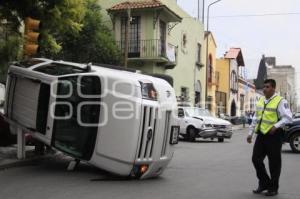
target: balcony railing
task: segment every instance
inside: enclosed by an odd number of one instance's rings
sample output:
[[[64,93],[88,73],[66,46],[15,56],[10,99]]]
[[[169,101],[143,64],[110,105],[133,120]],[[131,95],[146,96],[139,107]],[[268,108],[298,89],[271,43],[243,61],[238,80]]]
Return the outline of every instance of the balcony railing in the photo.
[[[166,44],[166,41],[158,39],[154,39],[150,40],[129,40],[128,49],[128,58],[132,60],[133,59],[145,59],[156,60],[157,62],[166,63],[176,63],[176,59],[177,49],[174,45],[170,44]],[[118,40],[117,44],[123,55],[125,52],[125,41],[119,41]]]

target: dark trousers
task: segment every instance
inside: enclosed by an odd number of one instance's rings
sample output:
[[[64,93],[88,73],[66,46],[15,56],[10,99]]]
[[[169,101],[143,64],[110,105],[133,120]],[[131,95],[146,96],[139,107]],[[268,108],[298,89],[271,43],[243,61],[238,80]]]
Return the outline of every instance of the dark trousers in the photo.
[[[279,187],[279,181],[281,170],[281,151],[283,140],[283,129],[279,129],[272,135],[268,134],[264,135],[258,131],[258,134],[254,146],[252,160],[254,166],[256,170],[256,172],[259,182],[259,186],[273,191],[277,191]],[[268,157],[270,173],[270,177],[268,174],[264,164],[264,160],[266,156]]]

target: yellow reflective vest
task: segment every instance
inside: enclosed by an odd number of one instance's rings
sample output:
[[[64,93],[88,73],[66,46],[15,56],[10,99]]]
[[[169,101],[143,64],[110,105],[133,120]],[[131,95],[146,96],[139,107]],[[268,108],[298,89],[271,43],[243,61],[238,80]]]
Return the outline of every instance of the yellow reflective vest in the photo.
[[[277,95],[278,96],[273,97],[267,104],[264,103],[265,99],[265,97],[261,97],[256,106],[256,117],[257,121],[255,129],[256,134],[259,130],[262,134],[267,134],[275,124],[279,121],[279,117],[277,111],[277,109],[280,103],[283,98],[282,97]]]

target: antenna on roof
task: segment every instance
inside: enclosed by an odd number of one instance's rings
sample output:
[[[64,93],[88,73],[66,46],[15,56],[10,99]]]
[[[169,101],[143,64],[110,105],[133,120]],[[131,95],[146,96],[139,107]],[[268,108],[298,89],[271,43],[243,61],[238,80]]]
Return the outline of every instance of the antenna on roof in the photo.
[[[92,63],[91,62],[87,64],[86,68],[87,72],[91,72]]]

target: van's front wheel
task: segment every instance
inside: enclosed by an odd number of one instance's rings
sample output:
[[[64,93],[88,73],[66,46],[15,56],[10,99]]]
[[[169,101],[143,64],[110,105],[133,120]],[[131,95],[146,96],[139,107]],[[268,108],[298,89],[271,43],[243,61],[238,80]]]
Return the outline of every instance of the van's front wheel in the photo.
[[[188,127],[187,131],[187,135],[188,141],[193,142],[194,142],[196,137],[197,129],[193,127]]]

